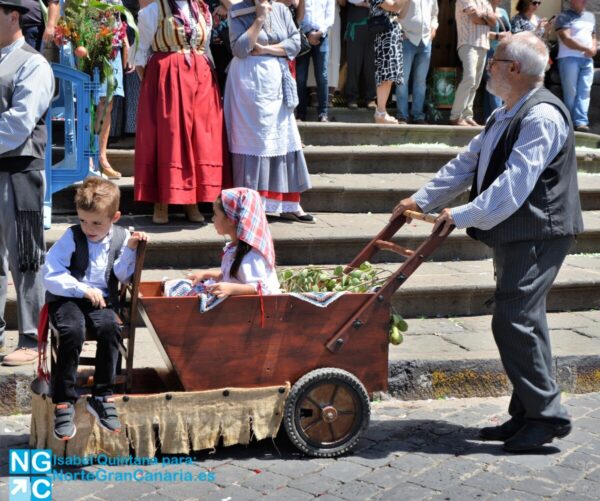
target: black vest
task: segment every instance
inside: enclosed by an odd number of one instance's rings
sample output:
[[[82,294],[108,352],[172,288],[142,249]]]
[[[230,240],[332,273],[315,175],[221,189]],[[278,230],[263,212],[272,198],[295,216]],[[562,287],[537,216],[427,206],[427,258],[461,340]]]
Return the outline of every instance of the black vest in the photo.
[[[577,234],[583,231],[583,224],[577,179],[577,166],[573,128],[569,113],[561,101],[542,86],[524,104],[511,120],[491,156],[480,191],[486,190],[505,170],[507,161],[518,138],[522,120],[533,106],[542,103],[548,103],[559,109],[568,126],[569,132],[563,147],[542,172],[530,195],[519,209],[505,220],[489,230],[483,230],[472,227],[467,229],[467,234],[491,247],[512,242],[528,240],[539,240]],[[470,202],[479,195],[477,175],[476,171],[469,198]],[[486,133],[494,122],[492,118],[486,126]]]
[[[105,276],[108,287],[110,305],[113,309],[118,310],[119,304],[119,294],[118,287],[119,281],[114,273],[113,266],[115,261],[119,256],[127,234],[125,229],[116,225],[112,225],[112,237],[110,243],[108,254],[108,263]],[[72,255],[68,269],[73,277],[80,281],[84,278],[87,269],[89,265],[89,252],[87,238],[81,229],[80,225],[74,225],[70,227],[73,233],[75,245],[75,250]],[[60,298],[50,292],[46,292],[46,302],[49,303]]]

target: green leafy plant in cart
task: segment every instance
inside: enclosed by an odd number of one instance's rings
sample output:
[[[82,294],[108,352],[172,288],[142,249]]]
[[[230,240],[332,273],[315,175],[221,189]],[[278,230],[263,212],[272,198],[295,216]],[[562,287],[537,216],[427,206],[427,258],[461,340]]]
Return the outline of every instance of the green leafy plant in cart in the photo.
[[[299,269],[283,269],[278,271],[278,278],[283,292],[306,293],[341,292],[362,293],[371,292],[384,284],[390,274],[388,271],[374,266],[366,260],[359,267],[344,274],[344,267],[340,265],[334,268],[328,267],[310,266]],[[407,322],[394,310],[390,315],[390,342],[397,345],[403,341],[400,333],[407,330]]]

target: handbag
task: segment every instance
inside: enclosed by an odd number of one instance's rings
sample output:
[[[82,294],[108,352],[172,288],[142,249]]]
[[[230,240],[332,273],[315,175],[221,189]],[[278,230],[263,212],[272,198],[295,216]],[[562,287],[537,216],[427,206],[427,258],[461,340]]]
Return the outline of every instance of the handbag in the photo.
[[[312,48],[312,46],[309,41],[306,35],[303,31],[299,30],[300,36],[300,50],[297,56],[295,57],[299,57],[304,55],[308,53]]]
[[[389,32],[393,29],[393,25],[388,15],[384,14],[382,15],[370,16],[367,23],[370,35],[377,35]]]

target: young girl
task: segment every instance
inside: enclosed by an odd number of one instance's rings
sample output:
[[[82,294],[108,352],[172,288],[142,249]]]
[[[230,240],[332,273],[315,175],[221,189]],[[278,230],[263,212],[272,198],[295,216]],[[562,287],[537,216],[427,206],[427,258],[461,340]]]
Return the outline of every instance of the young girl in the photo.
[[[246,188],[225,189],[214,203],[214,226],[219,235],[228,235],[232,241],[225,246],[220,270],[201,271],[188,276],[194,285],[201,281],[211,279],[217,282],[206,286],[208,291],[219,298],[235,295],[250,295],[259,293],[266,294],[276,294],[280,292],[280,285],[276,276],[274,247],[260,196],[256,191]]]

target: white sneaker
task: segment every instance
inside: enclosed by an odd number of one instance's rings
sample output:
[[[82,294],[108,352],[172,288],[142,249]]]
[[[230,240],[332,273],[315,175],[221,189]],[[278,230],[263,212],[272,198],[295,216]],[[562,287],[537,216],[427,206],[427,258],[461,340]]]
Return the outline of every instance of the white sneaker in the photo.
[[[376,110],[374,114],[374,117],[375,123],[380,124],[398,124],[398,120],[391,116],[386,112],[380,112]]]

